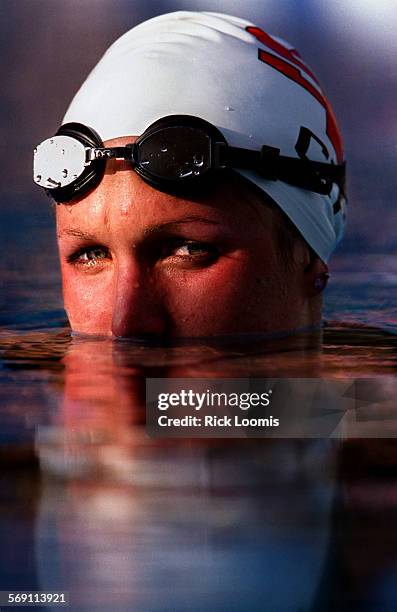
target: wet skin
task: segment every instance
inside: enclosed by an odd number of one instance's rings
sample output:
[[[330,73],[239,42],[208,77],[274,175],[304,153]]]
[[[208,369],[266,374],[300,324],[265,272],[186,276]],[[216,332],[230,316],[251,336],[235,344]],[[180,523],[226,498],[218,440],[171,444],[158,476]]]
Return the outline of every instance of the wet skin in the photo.
[[[122,160],[107,161],[106,174],[98,186],[80,199],[56,207],[57,231],[63,283],[64,302],[72,329],[77,332],[118,337],[144,336],[150,334],[172,337],[194,337],[241,333],[285,331],[319,323],[320,314],[313,286],[314,278],[326,268],[320,260],[310,262],[308,250],[300,241],[294,246],[294,267],[286,266],[276,240],[276,217],[274,212],[235,179],[222,183],[209,193],[196,199],[182,198],[162,193],[149,186]],[[133,138],[119,138],[107,142],[108,146],[130,143]]]

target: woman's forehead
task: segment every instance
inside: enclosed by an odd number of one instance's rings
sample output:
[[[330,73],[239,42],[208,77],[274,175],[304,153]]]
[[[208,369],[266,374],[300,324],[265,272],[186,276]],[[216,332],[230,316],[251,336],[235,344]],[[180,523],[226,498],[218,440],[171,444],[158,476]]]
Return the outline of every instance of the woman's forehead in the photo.
[[[122,136],[115,138],[109,139],[104,142],[104,146],[106,147],[121,146],[125,146],[126,144],[133,143],[137,140],[138,136]]]
[[[163,226],[177,222],[197,224],[199,222],[221,226],[238,232],[246,239],[273,226],[273,211],[248,190],[231,177],[219,184],[207,194],[196,197],[180,197],[158,191],[143,181],[125,161],[117,160],[108,160],[106,172],[100,184],[85,196],[70,203],[57,206],[57,214],[58,232],[67,227],[83,227],[92,232],[107,228],[122,228],[127,231],[149,231],[150,227]],[[115,141],[121,144],[131,137],[124,137]]]

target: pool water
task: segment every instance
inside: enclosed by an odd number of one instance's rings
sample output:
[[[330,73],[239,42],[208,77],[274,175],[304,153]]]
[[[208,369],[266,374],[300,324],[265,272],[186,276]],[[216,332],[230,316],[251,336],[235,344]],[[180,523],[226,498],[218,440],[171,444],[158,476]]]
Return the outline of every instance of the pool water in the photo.
[[[397,545],[394,526],[397,519],[397,439],[371,439],[365,427],[350,439],[311,440],[205,439],[155,440],[145,434],[145,379],[149,377],[210,378],[287,377],[375,379],[390,392],[387,406],[378,416],[396,437],[394,406],[397,357],[397,260],[374,253],[343,253],[333,260],[330,285],[326,292],[325,325],[321,341],[302,335],[290,340],[235,342],[226,346],[210,342],[166,347],[145,346],[132,342],[70,336],[62,305],[51,210],[18,208],[5,202],[0,221],[3,255],[0,265],[0,478],[1,590],[68,591],[72,610],[158,611],[249,610],[280,612],[360,611],[391,612],[397,609]]]

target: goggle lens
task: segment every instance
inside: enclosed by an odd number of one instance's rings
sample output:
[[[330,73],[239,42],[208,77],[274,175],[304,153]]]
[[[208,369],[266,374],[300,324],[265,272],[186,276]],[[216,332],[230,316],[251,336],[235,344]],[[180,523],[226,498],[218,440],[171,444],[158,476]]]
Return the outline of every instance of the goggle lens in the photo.
[[[83,144],[74,138],[62,135],[58,135],[46,140],[37,147],[34,153],[34,181],[40,186],[46,189],[51,189],[65,187],[71,184],[84,172],[85,166],[85,148]]]
[[[211,168],[211,142],[208,134],[193,128],[172,126],[147,135],[137,141],[138,158],[137,163],[137,170],[140,174],[155,177],[159,179],[172,181],[181,180],[189,180],[201,176]]]

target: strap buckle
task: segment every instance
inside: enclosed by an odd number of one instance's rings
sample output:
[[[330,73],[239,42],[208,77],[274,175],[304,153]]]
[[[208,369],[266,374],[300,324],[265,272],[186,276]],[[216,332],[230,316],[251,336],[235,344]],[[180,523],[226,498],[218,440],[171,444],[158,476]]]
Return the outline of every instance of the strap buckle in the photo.
[[[280,155],[280,149],[271,146],[263,145],[261,148],[258,166],[258,173],[262,176],[268,180],[277,181],[279,177],[278,166],[278,159]]]

